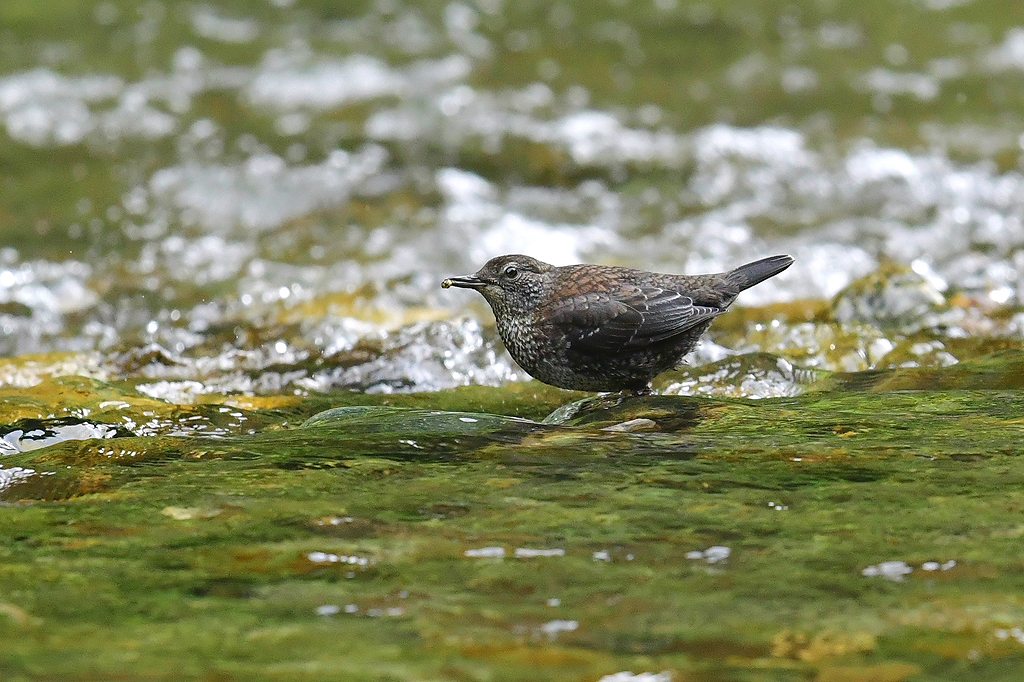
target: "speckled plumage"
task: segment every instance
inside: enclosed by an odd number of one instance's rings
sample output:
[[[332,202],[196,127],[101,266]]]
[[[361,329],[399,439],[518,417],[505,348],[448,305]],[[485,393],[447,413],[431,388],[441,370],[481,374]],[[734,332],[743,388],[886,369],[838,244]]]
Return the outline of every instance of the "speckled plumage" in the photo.
[[[786,269],[793,261],[789,256],[776,256],[750,263],[725,273],[701,275],[678,275],[655,273],[626,268],[585,264],[557,267],[524,255],[504,255],[490,260],[473,276],[448,278],[442,285],[478,289],[494,311],[498,330],[512,358],[536,379],[561,388],[592,391],[646,391],[653,377],[680,364],[716,316],[724,312],[740,292]]]

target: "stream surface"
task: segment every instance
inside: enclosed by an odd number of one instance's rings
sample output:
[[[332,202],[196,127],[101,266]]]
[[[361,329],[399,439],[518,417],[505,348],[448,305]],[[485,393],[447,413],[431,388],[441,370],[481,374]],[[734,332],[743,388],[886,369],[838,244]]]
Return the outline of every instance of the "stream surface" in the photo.
[[[7,680],[209,679],[478,680],[661,682],[688,680],[1024,680],[1024,61],[1024,4],[973,0],[679,0],[340,2],[325,0],[3,0],[0,4],[0,678]],[[682,367],[657,378],[653,397],[595,397],[534,383],[505,353],[482,297],[438,284],[510,251],[556,263],[597,262],[668,272],[716,272],[777,252],[795,256],[792,268],[744,293]]]

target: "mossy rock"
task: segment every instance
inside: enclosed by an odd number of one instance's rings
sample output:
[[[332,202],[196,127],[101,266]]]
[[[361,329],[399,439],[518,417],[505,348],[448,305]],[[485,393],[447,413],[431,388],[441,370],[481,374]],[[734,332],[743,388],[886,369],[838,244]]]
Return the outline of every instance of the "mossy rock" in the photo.
[[[528,432],[539,426],[536,422],[524,419],[484,413],[434,410],[383,406],[347,406],[326,410],[311,417],[302,424],[301,428],[339,429],[351,434],[362,433],[386,433],[406,435],[480,435],[498,431]]]
[[[543,420],[544,424],[585,427],[589,429],[613,429],[618,426],[643,420],[653,422],[653,427],[643,426],[643,430],[653,430],[663,432],[674,432],[683,431],[700,422],[709,403],[694,398],[678,396],[625,396],[612,394],[587,398],[567,404],[555,410]]]

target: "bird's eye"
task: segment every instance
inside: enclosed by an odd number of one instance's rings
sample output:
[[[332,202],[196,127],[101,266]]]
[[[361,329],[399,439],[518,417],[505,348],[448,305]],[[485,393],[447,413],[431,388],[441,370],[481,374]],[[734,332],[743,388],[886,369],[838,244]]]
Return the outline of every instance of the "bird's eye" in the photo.
[[[514,266],[510,265],[503,270],[503,276],[507,279],[511,280],[516,278],[519,274],[519,270]]]

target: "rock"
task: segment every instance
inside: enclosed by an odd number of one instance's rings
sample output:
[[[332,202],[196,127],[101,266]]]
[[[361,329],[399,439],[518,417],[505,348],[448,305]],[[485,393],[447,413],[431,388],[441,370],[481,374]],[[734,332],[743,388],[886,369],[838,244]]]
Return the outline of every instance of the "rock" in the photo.
[[[873,325],[881,329],[896,328],[904,331],[921,329],[942,324],[940,314],[948,310],[945,298],[934,278],[928,278],[903,264],[888,262],[883,264],[874,272],[853,282],[835,296],[830,309],[830,317],[841,324],[858,323]]]
[[[650,431],[656,430],[657,424],[653,420],[645,418],[639,418],[602,428],[603,431],[614,432],[627,432]]]
[[[397,435],[407,436],[420,434],[429,435],[476,435],[500,431],[509,431],[526,434],[539,427],[538,423],[524,419],[484,413],[447,411],[382,406],[348,406],[327,410],[311,417],[300,427],[304,429],[319,428],[341,429],[350,434],[391,433]]]
[[[700,404],[691,398],[678,396],[654,396],[628,397],[620,395],[608,395],[588,398],[565,405],[557,409],[542,420],[544,424],[584,427],[588,429],[625,432],[640,431],[655,431],[671,433],[688,429],[702,419]]]

